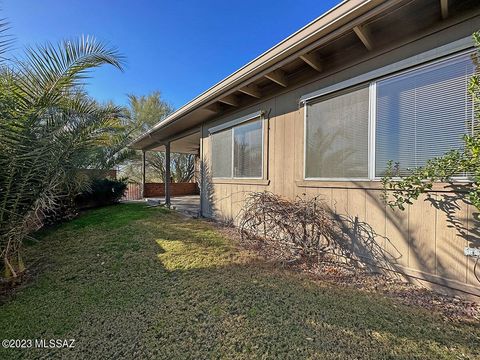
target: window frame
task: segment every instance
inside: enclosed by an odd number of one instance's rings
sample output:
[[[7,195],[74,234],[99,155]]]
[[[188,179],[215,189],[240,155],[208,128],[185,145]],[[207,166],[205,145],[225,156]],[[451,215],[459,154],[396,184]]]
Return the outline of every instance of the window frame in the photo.
[[[347,87],[333,92],[310,99],[304,102],[304,117],[303,122],[304,132],[303,136],[304,140],[303,159],[303,179],[307,181],[320,181],[324,182],[331,181],[343,182],[348,181],[366,181],[370,180],[370,149],[371,127],[371,84],[365,82],[356,85]],[[344,94],[362,88],[368,88],[368,111],[367,122],[368,120],[367,129],[367,158],[368,168],[367,177],[354,178],[340,177],[306,177],[307,141],[307,111],[309,103],[314,102],[321,102],[323,98],[330,98],[335,97],[335,94]]]
[[[233,127],[229,127],[231,128],[226,128],[214,133],[210,134],[210,145],[212,153],[211,157],[212,169],[213,169],[213,143],[214,145],[213,136],[214,136],[225,131],[230,131],[231,133],[230,138],[232,142],[233,140]],[[232,152],[231,151],[232,154],[230,158],[231,162],[230,171],[231,175],[233,175],[233,144],[231,144]],[[213,174],[213,170],[212,171],[212,179],[220,179],[218,180],[227,179],[231,179],[231,177],[215,176]]]
[[[231,175],[228,177],[214,177],[212,173],[212,180],[264,180],[264,168],[265,140],[265,119],[262,112],[256,116],[247,120],[230,127],[225,128],[220,131],[216,132],[217,133],[224,131],[231,130]],[[235,162],[234,153],[235,146],[234,145],[235,133],[235,129],[243,125],[251,123],[256,121],[259,121],[261,124],[261,163],[260,165],[261,173],[259,177],[242,177],[234,176],[234,166]],[[216,135],[214,133],[210,135]],[[213,145],[212,147],[212,153],[213,151]],[[212,168],[214,165],[212,162]]]
[[[470,48],[465,50],[460,51],[436,58],[432,60],[417,64],[405,69],[394,71],[386,75],[381,76],[368,81],[360,82],[354,85],[347,86],[328,92],[307,98],[303,102],[303,125],[304,129],[303,138],[303,181],[338,182],[350,182],[381,181],[382,177],[376,176],[376,129],[377,89],[378,82],[399,76],[405,74],[452,59],[475,53],[474,49]],[[327,98],[344,92],[362,87],[362,86],[369,87],[368,100],[369,105],[368,114],[368,135],[367,139],[368,145],[368,176],[363,178],[306,177],[307,126],[307,113],[308,105],[313,102],[319,102],[323,98]],[[458,176],[451,179],[456,182],[472,182],[467,176]],[[403,177],[396,177],[392,180],[401,180]]]

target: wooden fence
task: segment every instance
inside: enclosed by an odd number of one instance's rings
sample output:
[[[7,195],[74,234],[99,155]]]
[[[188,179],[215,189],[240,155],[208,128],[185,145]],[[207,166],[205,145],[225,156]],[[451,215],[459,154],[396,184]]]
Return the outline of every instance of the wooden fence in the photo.
[[[140,200],[142,197],[141,184],[135,183],[127,183],[127,188],[122,199],[123,200]]]

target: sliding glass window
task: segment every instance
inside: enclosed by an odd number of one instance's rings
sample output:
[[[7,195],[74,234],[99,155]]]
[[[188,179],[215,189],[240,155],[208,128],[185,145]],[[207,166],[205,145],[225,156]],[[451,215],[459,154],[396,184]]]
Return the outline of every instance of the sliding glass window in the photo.
[[[377,82],[376,97],[375,176],[380,177],[384,175],[388,161],[393,160],[396,175],[401,176],[407,175],[410,169],[424,165],[427,160],[439,156],[452,149],[460,149],[463,145],[463,135],[473,133],[475,119],[471,99],[468,93],[468,82],[473,73],[475,68],[470,55],[466,54],[438,62],[396,75]]]
[[[232,176],[232,129],[228,129],[214,134],[212,136],[212,176],[218,178],[228,178]]]
[[[369,106],[369,86],[354,89],[321,98],[317,101],[306,103],[306,137],[305,160],[305,178],[328,179],[368,179],[368,128]]]
[[[471,97],[468,91],[468,84],[475,71],[475,66],[470,52],[430,63],[372,82],[369,87],[359,87],[352,90],[346,90],[308,101],[306,105],[305,136],[305,179],[343,180],[372,179],[383,177],[389,160],[393,162],[396,177],[408,175],[412,169],[424,165],[428,160],[442,155],[451,149],[461,149],[464,143],[462,138],[466,134],[473,134],[479,125],[476,119]],[[458,174],[463,177],[469,174]]]
[[[263,141],[262,128],[262,124],[261,120],[258,120],[241,125],[233,129],[234,135],[234,177],[245,178],[262,178],[262,162],[263,158],[262,145]]]
[[[215,178],[262,178],[263,174],[263,120],[259,119],[241,124],[229,129],[212,134],[212,176]]]

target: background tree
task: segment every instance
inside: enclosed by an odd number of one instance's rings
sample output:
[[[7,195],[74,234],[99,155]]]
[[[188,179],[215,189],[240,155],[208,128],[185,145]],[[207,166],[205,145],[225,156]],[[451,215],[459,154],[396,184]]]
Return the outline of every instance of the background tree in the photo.
[[[162,99],[160,92],[156,91],[148,95],[144,96],[129,95],[129,103],[127,120],[128,126],[132,129],[131,136],[131,141],[150,129],[160,121],[165,118],[173,112],[173,108],[169,103]],[[193,178],[194,172],[195,156],[188,154],[171,153],[171,175],[174,182],[188,182]],[[147,181],[156,182],[163,182],[165,178],[165,152],[150,151],[146,153],[147,175]],[[137,182],[141,182],[142,175],[141,170],[141,152],[137,150],[120,168],[120,173],[132,180]]]

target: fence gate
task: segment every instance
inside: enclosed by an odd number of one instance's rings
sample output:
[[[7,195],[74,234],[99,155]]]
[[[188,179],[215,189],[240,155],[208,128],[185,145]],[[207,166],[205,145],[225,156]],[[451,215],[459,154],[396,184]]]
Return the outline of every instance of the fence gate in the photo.
[[[141,184],[131,182],[127,184],[127,188],[122,199],[123,200],[138,200],[142,199],[141,186]]]

